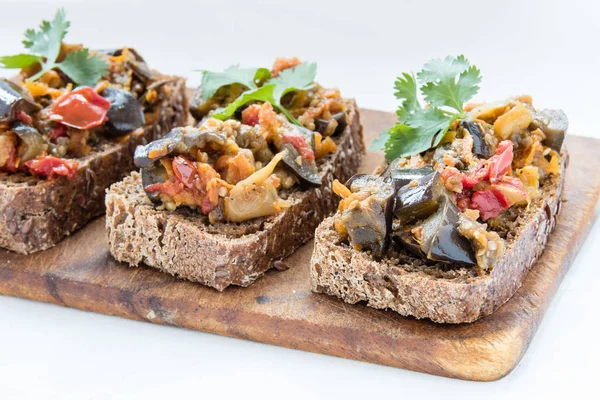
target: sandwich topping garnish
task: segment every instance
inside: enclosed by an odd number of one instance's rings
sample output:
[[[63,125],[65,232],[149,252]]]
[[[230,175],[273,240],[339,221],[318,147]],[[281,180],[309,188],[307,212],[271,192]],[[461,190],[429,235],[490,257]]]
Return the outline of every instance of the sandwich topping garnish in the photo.
[[[369,251],[376,257],[404,253],[420,259],[424,266],[440,263],[458,267],[471,266],[474,273],[491,270],[503,256],[506,244],[504,240],[516,223],[519,213],[536,206],[543,195],[545,183],[551,183],[561,171],[561,150],[568,123],[566,116],[561,110],[536,110],[530,96],[521,96],[494,103],[466,103],[477,93],[481,79],[479,71],[462,56],[429,61],[416,76],[405,72],[396,82],[396,96],[402,101],[398,111],[398,123],[379,138],[373,146],[384,150],[389,165],[373,174],[356,175],[345,184],[335,181],[332,189],[342,198],[333,224],[340,237],[355,249]],[[427,105],[422,106],[417,91],[417,80]]]
[[[395,96],[402,102],[397,111],[398,123],[380,136],[375,143],[374,151],[383,146],[387,160],[414,155],[438,146],[450,130],[455,121],[466,117],[463,105],[471,99],[478,92],[481,79],[479,68],[471,65],[463,55],[454,58],[436,59],[429,61],[417,75],[410,73],[403,73],[395,82]],[[419,100],[417,91],[418,85],[427,104],[424,108]]]
[[[143,186],[149,198],[160,207],[170,210],[185,206],[207,215],[211,224],[223,221],[238,222],[276,214],[292,205],[293,192],[310,186],[319,188],[322,183],[320,168],[327,156],[336,152],[338,138],[349,123],[347,103],[336,89],[326,89],[315,83],[316,63],[301,63],[297,58],[277,59],[271,70],[265,68],[245,69],[233,66],[220,73],[204,72],[202,84],[196,92],[190,107],[191,114],[199,121],[198,126],[174,129],[163,138],[136,149],[135,164],[142,169]]]
[[[0,172],[30,174],[43,178],[53,179],[63,176],[73,179],[79,168],[78,158],[87,155],[96,146],[108,141],[124,142],[129,136],[142,133],[146,118],[154,120],[158,117],[158,105],[164,97],[163,89],[167,81],[164,76],[150,70],[143,59],[135,50],[126,48],[110,50],[92,51],[80,45],[65,44],[63,40],[70,25],[64,10],[59,9],[52,21],[42,21],[38,30],[27,29],[23,43],[29,53],[0,57],[0,68],[20,68],[20,75],[12,80],[0,79]]]

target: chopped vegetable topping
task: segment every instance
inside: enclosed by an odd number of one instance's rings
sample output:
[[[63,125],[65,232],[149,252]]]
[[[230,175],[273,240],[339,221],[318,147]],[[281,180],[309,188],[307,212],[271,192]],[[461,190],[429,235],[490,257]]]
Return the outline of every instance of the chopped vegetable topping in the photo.
[[[53,156],[46,156],[33,159],[28,161],[24,164],[33,174],[51,179],[53,179],[59,176],[64,176],[71,179],[77,174],[78,163],[77,161],[61,159]]]
[[[79,129],[89,129],[103,124],[107,119],[107,114],[111,103],[96,93],[92,88],[84,87],[66,94],[57,100],[52,106],[49,113],[49,119],[71,127]]]
[[[235,112],[239,108],[252,101],[268,102],[276,108],[282,113],[292,122],[301,125],[288,111],[281,103],[283,96],[293,91],[304,91],[313,88],[316,74],[316,63],[303,63],[293,67],[281,71],[277,77],[269,79],[259,88],[254,85],[226,107],[213,115],[213,117],[223,120],[230,118]],[[211,73],[205,72],[203,79],[203,85],[208,84],[211,92],[216,91],[215,87],[231,80],[226,80],[217,75],[217,82],[212,82],[215,78],[215,73]],[[253,70],[258,75],[261,69]],[[267,76],[264,72],[260,74],[263,77]],[[249,71],[247,70],[237,70],[240,71]]]

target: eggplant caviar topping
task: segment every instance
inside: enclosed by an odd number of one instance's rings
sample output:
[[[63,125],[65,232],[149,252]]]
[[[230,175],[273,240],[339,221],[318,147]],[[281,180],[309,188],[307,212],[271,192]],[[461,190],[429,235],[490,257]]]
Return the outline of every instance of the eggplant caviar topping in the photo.
[[[6,79],[0,79],[0,122],[11,122],[15,120],[19,111],[29,114],[40,110],[41,106],[37,104],[29,94],[30,93],[25,92],[17,85]]]
[[[106,133],[110,136],[115,137],[124,136],[135,130],[144,126],[145,122],[143,109],[138,100],[130,93],[124,90],[112,88],[107,88],[100,94],[111,103],[107,115],[108,120],[105,125]]]

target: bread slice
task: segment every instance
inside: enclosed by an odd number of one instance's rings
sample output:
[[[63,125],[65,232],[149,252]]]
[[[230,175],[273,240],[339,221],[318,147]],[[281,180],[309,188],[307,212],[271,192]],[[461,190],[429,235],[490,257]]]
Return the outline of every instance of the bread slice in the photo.
[[[542,196],[530,205],[529,209],[517,209],[513,220],[503,228],[507,246],[504,258],[491,272],[478,275],[474,268],[442,265],[431,265],[402,251],[389,253],[383,260],[375,260],[369,252],[356,251],[343,242],[333,226],[333,218],[326,219],[316,230],[314,250],[311,261],[311,287],[314,292],[336,296],[349,303],[365,302],[368,306],[380,309],[391,309],[403,315],[429,319],[439,323],[459,323],[472,322],[493,312],[510,298],[521,285],[521,281],[543,251],[549,235],[555,225],[560,208],[560,199],[564,182],[564,172],[568,157],[565,149],[561,157],[561,174],[548,177],[541,187]]]
[[[99,144],[85,157],[77,159],[79,166],[76,176],[70,180],[64,177],[53,180],[40,179],[23,173],[10,174],[0,173],[0,246],[20,253],[27,254],[50,248],[63,238],[81,227],[93,218],[104,213],[105,207],[104,198],[105,190],[113,183],[120,180],[133,169],[133,153],[136,146],[158,138],[176,126],[185,124],[188,118],[185,79],[175,78],[163,87],[163,93],[168,93],[156,111],[154,120],[147,119],[143,135],[134,137],[122,144],[106,141]]]
[[[342,134],[334,138],[338,146],[338,151],[318,164],[323,176],[323,186],[303,191],[295,190],[280,193],[281,197],[290,199],[294,202],[290,208],[274,216],[255,219],[240,223],[219,223],[212,226],[205,215],[186,208],[180,208],[175,211],[157,210],[148,199],[142,187],[140,174],[135,172],[123,181],[113,185],[108,191],[106,198],[107,211],[106,222],[110,252],[117,260],[136,266],[143,263],[182,278],[208,285],[221,291],[230,285],[248,286],[273,266],[275,261],[290,255],[295,249],[313,237],[315,228],[327,216],[335,211],[338,201],[330,188],[334,177],[345,181],[358,170],[365,152],[362,130],[359,119],[359,112],[354,101],[349,104],[351,122]]]

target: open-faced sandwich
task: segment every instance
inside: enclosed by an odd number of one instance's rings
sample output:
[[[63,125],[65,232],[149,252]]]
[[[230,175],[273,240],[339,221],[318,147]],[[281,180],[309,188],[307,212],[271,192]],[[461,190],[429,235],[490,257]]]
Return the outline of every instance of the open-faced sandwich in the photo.
[[[529,95],[489,104],[464,104],[478,92],[479,71],[461,57],[430,61],[418,75],[405,74],[396,81],[397,97],[403,102],[398,111],[399,122],[377,141],[384,146],[388,163],[373,174],[356,175],[344,184],[334,181],[333,190],[342,197],[337,214],[325,220],[317,229],[311,265],[312,290],[336,296],[349,303],[365,302],[371,307],[392,309],[401,314],[448,323],[470,322],[491,313],[510,298],[519,287],[524,276],[542,252],[558,214],[567,156],[563,143],[569,121],[561,110],[536,110]],[[417,95],[418,81],[428,106],[421,107]]]
[[[289,254],[312,237],[319,222],[335,211],[339,199],[330,191],[333,178],[346,180],[357,171],[365,151],[357,106],[354,101],[342,98],[338,90],[324,88],[315,83],[316,65],[293,59],[277,59],[273,68],[243,69],[232,67],[221,73],[205,72],[201,87],[195,92],[190,111],[198,121],[198,125],[174,129],[163,138],[136,149],[135,164],[142,169],[110,188],[106,197],[108,242],[113,257],[134,266],[144,263],[174,275],[222,290],[230,285],[247,286]]]
[[[21,69],[19,76],[12,80],[0,79],[0,246],[21,253],[29,253],[53,247],[59,240],[82,226],[92,218],[103,213],[105,190],[133,169],[133,153],[136,145],[156,139],[188,120],[184,79],[164,75],[149,69],[143,58],[133,49],[124,48],[115,50],[91,51],[79,45],[69,45],[62,42],[69,26],[63,10],[59,10],[52,22],[44,21],[38,31],[28,30],[23,42],[29,53],[0,58],[0,67]]]

